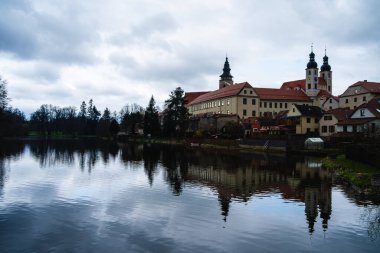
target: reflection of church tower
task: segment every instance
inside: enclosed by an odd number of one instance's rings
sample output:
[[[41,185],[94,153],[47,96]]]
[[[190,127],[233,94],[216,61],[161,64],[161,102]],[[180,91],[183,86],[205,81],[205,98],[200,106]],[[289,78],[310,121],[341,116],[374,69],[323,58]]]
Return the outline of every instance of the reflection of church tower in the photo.
[[[313,47],[311,48],[311,52],[309,55],[309,62],[307,63],[306,74],[306,82],[305,87],[307,96],[316,97],[319,91],[318,84],[318,65],[316,61],[315,63],[315,55],[313,52]]]
[[[324,231],[326,231],[328,227],[328,221],[330,218],[332,211],[332,207],[331,190],[331,186],[328,182],[323,182],[321,186],[319,200],[319,205],[320,217],[322,220],[322,226]]]
[[[307,218],[309,230],[310,235],[314,232],[314,224],[318,215],[318,202],[317,204],[318,198],[318,191],[319,189],[315,187],[305,187],[305,213]]]
[[[224,194],[219,193],[218,199],[221,207],[222,213],[220,213],[224,216],[223,220],[226,221],[227,219],[228,214],[229,210],[229,206],[231,202],[231,197],[227,195],[222,195]]]
[[[231,70],[229,64],[227,56],[225,61],[222,75],[220,75],[219,85],[219,89],[226,87],[230,85],[233,85],[233,77],[230,72]]]

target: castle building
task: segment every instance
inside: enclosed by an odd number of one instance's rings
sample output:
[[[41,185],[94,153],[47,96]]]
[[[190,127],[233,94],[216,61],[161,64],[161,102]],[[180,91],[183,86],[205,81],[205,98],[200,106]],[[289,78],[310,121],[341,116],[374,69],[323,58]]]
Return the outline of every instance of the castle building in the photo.
[[[239,83],[234,83],[228,58],[226,57],[223,69],[223,73],[220,76],[219,85],[219,89],[208,92],[186,92],[185,97],[189,111],[193,115],[197,115],[209,113],[216,114],[237,114],[240,118],[257,117],[275,117],[282,111],[289,110],[293,104],[302,105],[317,106],[322,108],[326,101],[335,101],[335,103],[327,104],[332,109],[338,105],[337,100],[331,95],[332,87],[332,74],[331,67],[328,62],[328,58],[325,50],[325,55],[323,58],[323,64],[320,72],[316,63],[314,52],[311,50],[306,70],[306,79],[286,82],[279,89],[254,87],[247,82]]]

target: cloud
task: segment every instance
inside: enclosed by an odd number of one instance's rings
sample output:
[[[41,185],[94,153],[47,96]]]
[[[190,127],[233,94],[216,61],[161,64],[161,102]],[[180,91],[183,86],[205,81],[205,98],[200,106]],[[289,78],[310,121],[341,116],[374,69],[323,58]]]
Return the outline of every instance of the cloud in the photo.
[[[283,82],[303,78],[311,43],[313,42],[317,61],[321,66],[325,44],[333,72],[333,91],[335,95],[341,94],[347,86],[359,80],[380,81],[380,75],[377,69],[378,59],[374,56],[380,53],[378,24],[380,19],[376,12],[380,6],[378,1],[341,0],[327,1],[259,1],[243,0],[238,3],[230,0],[210,1],[198,0],[174,3],[170,1],[132,1],[110,0],[106,2],[99,0],[88,2],[49,0],[30,1],[22,0],[4,0],[0,6],[0,57],[0,74],[9,81],[9,93],[12,99],[12,106],[28,111],[32,110],[31,105],[54,103],[58,105],[79,105],[81,101],[93,98],[100,110],[106,107],[117,110],[127,103],[147,104],[151,95],[163,102],[172,90],[180,85],[185,91],[208,90],[217,89],[219,76],[222,71],[225,55],[228,54],[235,82],[249,81],[253,86],[270,87],[280,87]]]
[[[80,63],[87,63],[95,60],[94,52],[90,50],[90,45],[97,42],[98,36],[91,20],[82,19],[81,13],[73,7],[59,10],[54,13],[47,13],[26,1],[16,1],[13,5],[8,1],[6,5],[1,5],[0,10],[2,14],[0,17],[0,33],[3,38],[0,43],[0,51],[11,53],[22,60],[39,59],[45,59],[53,62]]]

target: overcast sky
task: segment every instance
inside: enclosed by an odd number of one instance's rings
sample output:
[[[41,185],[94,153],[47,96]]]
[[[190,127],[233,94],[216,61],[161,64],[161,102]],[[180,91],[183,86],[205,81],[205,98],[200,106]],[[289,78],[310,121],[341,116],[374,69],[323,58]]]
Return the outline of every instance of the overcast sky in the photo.
[[[325,45],[333,73],[333,95],[341,95],[347,86],[364,79],[380,82],[380,1],[374,0],[299,1],[251,0],[191,0],[187,1],[153,0],[93,0],[89,1],[67,0],[0,0],[0,74],[8,83],[8,91],[12,106],[20,109],[28,114],[36,110],[42,104],[79,107],[81,102],[92,98],[96,107],[102,111],[107,107],[118,112],[125,104],[136,103],[146,107],[152,94],[160,106],[172,90],[179,86],[186,91],[216,90],[227,53],[235,82],[247,81],[255,87],[268,87],[279,88],[283,82],[304,78],[312,42],[319,68],[322,63]]]

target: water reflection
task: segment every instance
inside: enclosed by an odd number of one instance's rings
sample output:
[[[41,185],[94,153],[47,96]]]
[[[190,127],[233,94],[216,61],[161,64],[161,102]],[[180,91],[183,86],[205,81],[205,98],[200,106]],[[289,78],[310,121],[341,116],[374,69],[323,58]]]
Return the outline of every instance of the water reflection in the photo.
[[[79,168],[84,174],[90,176],[96,174],[97,165],[116,162],[135,170],[143,170],[150,188],[154,187],[157,182],[164,182],[174,196],[183,196],[187,188],[199,186],[210,190],[216,195],[217,203],[214,209],[218,211],[217,218],[224,224],[231,222],[232,206],[236,203],[249,203],[257,199],[280,195],[283,202],[301,205],[304,211],[301,215],[305,225],[304,232],[312,234],[319,228],[326,232],[329,228],[329,223],[333,214],[332,201],[332,189],[335,178],[327,171],[322,169],[320,159],[313,157],[287,157],[283,155],[253,154],[242,154],[225,151],[190,150],[177,146],[163,146],[133,143],[121,144],[91,140],[83,141],[34,141],[27,144],[16,142],[11,142],[0,146],[0,200],[7,181],[9,167],[7,165],[11,159],[17,159],[28,149],[41,168],[56,167],[62,165]],[[367,224],[369,238],[376,239],[379,233],[379,209],[377,205],[365,209],[361,218]],[[358,203],[356,196],[345,193]]]

